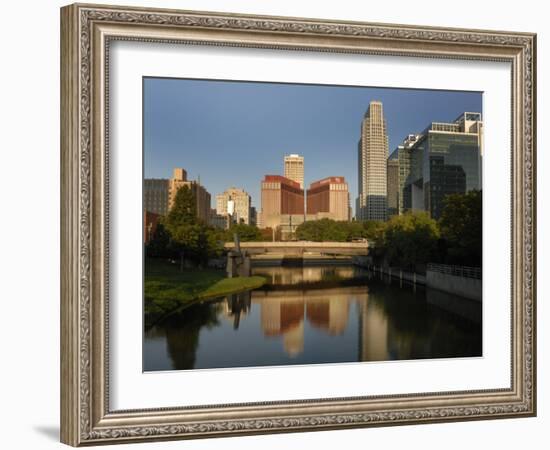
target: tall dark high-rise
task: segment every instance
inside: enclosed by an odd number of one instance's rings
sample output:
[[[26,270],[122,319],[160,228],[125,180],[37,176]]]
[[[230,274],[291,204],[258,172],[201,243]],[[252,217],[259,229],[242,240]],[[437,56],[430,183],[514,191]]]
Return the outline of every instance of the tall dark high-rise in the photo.
[[[396,158],[389,158],[387,161],[387,214],[389,219],[392,215],[398,215],[399,195],[399,160]]]
[[[145,211],[159,215],[167,215],[169,210],[169,179],[144,179],[143,186],[143,207]]]
[[[480,113],[466,112],[450,123],[432,122],[420,135],[410,135],[398,149],[399,171],[399,208],[400,214],[409,210],[426,210],[432,218],[438,219],[443,211],[445,198],[449,194],[462,193],[482,189],[481,164],[483,149],[483,126]]]

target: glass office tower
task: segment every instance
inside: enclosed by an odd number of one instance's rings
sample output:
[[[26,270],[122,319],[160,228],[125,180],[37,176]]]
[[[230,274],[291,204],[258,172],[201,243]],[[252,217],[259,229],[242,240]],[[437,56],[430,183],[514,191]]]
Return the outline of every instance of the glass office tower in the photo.
[[[481,113],[466,112],[460,116],[452,123],[440,123],[434,122],[420,135],[416,136],[412,139],[412,135],[398,148],[400,168],[400,198],[402,202],[399,206],[400,214],[409,210],[424,210],[429,212],[432,218],[439,219],[443,210],[445,197],[450,194],[459,193],[465,193],[472,190],[481,190],[482,130]]]

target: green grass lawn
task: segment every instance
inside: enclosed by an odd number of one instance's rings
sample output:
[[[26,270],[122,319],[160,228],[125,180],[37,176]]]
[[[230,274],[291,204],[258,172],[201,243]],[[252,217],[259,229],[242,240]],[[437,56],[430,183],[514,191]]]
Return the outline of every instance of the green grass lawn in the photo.
[[[146,314],[164,314],[196,300],[218,297],[245,290],[261,287],[267,280],[263,277],[259,276],[228,278],[223,270],[207,269],[185,269],[181,272],[178,264],[171,264],[162,260],[146,259],[145,264],[145,276],[144,287],[145,309]]]

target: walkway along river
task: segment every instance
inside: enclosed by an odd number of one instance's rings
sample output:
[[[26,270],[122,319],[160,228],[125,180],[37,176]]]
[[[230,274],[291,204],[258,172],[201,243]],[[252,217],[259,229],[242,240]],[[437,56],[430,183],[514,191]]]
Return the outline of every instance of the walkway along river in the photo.
[[[270,281],[262,288],[222,298],[195,303],[168,316],[144,334],[144,370],[148,371],[348,362],[461,357],[478,357],[482,355],[481,302],[472,301],[448,294],[389,279],[359,267],[326,265],[307,267],[254,267],[253,274],[266,276]]]

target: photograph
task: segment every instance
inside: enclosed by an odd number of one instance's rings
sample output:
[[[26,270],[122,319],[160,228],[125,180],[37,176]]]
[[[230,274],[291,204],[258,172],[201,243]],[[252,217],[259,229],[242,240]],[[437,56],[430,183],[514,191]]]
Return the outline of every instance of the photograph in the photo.
[[[483,92],[471,91],[180,78],[142,77],[143,191],[143,372],[345,363],[379,363],[383,361],[483,357],[482,288],[483,146]]]
[[[59,173],[59,308],[47,308],[58,315],[59,356],[56,367],[59,382],[60,442],[80,446],[244,436],[257,447],[261,435],[321,431],[369,428],[386,444],[385,430],[398,430],[408,444],[414,424],[430,430],[416,439],[432,448],[448,445],[448,425],[478,429],[456,445],[469,448],[496,436],[516,448],[523,433],[500,433],[513,419],[537,416],[537,257],[537,166],[537,96],[538,32],[543,26],[520,8],[508,23],[481,4],[445,15],[436,7],[385,7],[377,17],[356,4],[347,13],[341,4],[327,12],[289,2],[289,8],[200,8],[74,4],[61,7],[54,35],[60,63],[54,74],[59,87],[59,115],[46,115],[48,133],[59,118],[60,170],[25,163],[31,171],[39,167],[47,175]],[[28,69],[34,87],[40,80],[34,67]]]

